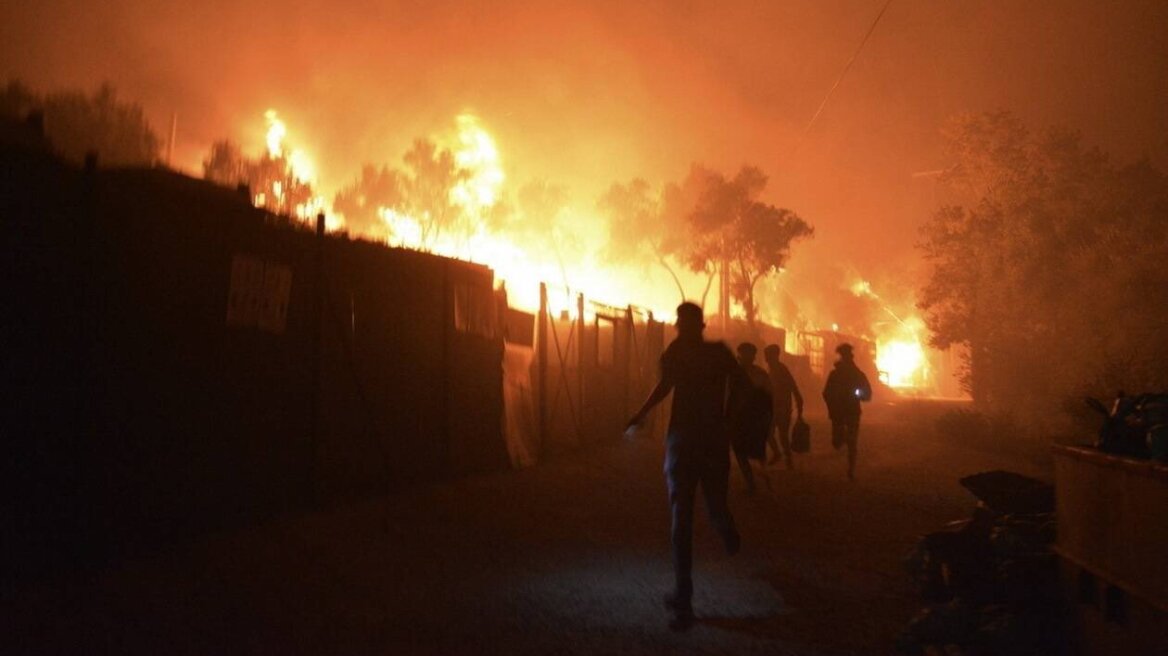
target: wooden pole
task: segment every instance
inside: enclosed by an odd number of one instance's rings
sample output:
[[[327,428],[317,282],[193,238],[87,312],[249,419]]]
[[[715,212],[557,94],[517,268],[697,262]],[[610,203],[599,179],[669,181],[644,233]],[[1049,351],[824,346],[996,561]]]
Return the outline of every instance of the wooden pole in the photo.
[[[577,416],[577,432],[579,437],[584,433],[582,424],[586,415],[584,411],[585,399],[584,393],[585,389],[585,326],[584,312],[585,302],[583,293],[579,293],[577,299],[577,337],[576,341],[577,361],[577,395],[579,412]]]
[[[537,396],[538,410],[538,435],[541,449],[547,441],[548,433],[547,419],[548,415],[547,401],[548,339],[548,296],[546,283],[541,282],[539,308],[536,320]]]
[[[622,415],[627,415],[631,413],[630,405],[636,401],[629,402],[632,392],[632,372],[631,367],[635,367],[638,374],[638,382],[641,369],[639,360],[640,355],[634,347],[635,339],[635,330],[633,306],[629,304],[626,309],[626,326],[624,338],[624,357],[622,381],[622,411]]]

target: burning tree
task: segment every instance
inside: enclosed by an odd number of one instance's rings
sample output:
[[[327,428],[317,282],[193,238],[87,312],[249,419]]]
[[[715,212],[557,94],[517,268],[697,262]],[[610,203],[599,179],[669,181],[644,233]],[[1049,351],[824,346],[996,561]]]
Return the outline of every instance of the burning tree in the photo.
[[[443,239],[462,240],[496,222],[510,208],[503,203],[499,193],[502,177],[493,143],[470,116],[459,117],[460,139],[469,142],[456,149],[447,148],[430,139],[417,139],[403,156],[401,167],[365,165],[359,178],[339,192],[334,201],[335,208],[355,231],[372,236],[385,235],[405,246],[431,250]]]
[[[430,246],[444,231],[458,232],[467,228],[465,206],[456,201],[456,190],[459,184],[468,179],[468,170],[459,167],[451,150],[439,147],[432,140],[418,138],[403,158],[406,168],[402,177],[403,191],[398,204],[389,208],[411,217],[419,223],[421,245]]]
[[[266,151],[256,159],[246,157],[239,146],[230,140],[221,140],[214,143],[208,156],[203,163],[205,179],[227,186],[247,185],[254,204],[275,213],[307,219],[320,210],[320,200],[314,194],[311,180],[313,176],[311,165],[302,151],[296,150],[286,151],[283,143],[287,128],[272,109],[265,114],[269,125]]]
[[[378,167],[367,163],[362,169],[360,177],[337,193],[333,204],[334,210],[342,214],[349,229],[359,234],[377,236],[385,231],[386,227],[381,215],[382,208],[392,208],[404,206],[405,184],[402,172],[387,166]]]

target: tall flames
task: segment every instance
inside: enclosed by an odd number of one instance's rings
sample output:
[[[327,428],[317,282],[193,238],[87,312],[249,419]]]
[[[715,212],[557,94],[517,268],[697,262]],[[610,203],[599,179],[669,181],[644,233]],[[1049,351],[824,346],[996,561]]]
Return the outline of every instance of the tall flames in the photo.
[[[902,317],[874,291],[868,281],[860,279],[851,286],[851,292],[857,296],[869,299],[877,304],[885,319],[873,323],[873,328],[876,333],[876,365],[890,387],[903,389],[925,387],[928,383],[929,363],[921,337],[925,327],[922,320],[915,316]]]
[[[675,287],[669,281],[650,281],[644,271],[602,260],[601,255],[610,236],[592,208],[573,207],[565,200],[544,210],[537,234],[515,235],[497,215],[513,210],[506,185],[508,181],[500,148],[479,117],[467,112],[456,117],[451,130],[434,138],[436,147],[451,154],[458,175],[446,193],[449,204],[465,219],[459,230],[432,230],[428,210],[405,211],[402,207],[376,206],[376,215],[381,224],[359,235],[384,241],[395,247],[416,249],[487,265],[506,289],[511,306],[533,312],[539,305],[539,282],[549,282],[549,309],[555,315],[577,316],[577,294],[609,302],[636,299],[659,318],[668,320],[677,301]],[[849,291],[876,304],[885,317],[872,322],[877,366],[885,383],[894,388],[917,389],[928,387],[929,361],[922,340],[925,324],[915,315],[900,316],[863,280],[856,281]],[[266,112],[266,160],[283,165],[286,176],[272,181],[255,195],[255,204],[272,208],[270,195],[284,202],[290,185],[310,189],[318,185],[317,168],[304,150],[287,144],[289,129],[274,109]],[[347,223],[316,190],[287,206],[299,218],[308,219],[323,211],[329,218],[328,229],[339,230]]]

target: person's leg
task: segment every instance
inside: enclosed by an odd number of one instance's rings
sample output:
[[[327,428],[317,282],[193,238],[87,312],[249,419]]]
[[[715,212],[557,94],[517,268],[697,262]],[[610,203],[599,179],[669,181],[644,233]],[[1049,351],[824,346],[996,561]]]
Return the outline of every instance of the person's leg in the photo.
[[[768,464],[773,464],[777,462],[782,454],[782,452],[776,439],[776,433],[779,429],[779,421],[781,421],[781,415],[776,414],[774,423],[767,437],[767,442],[772,454],[768,461]]]
[[[859,417],[849,419],[846,423],[846,428],[848,459],[848,476],[849,480],[855,480],[855,467],[858,441],[859,421]]]
[[[697,485],[699,480],[692,468],[683,466],[686,463],[677,463],[673,469],[667,473],[672,520],[671,537],[675,575],[675,592],[666,600],[671,609],[681,611],[688,610],[692,596],[692,542],[694,499]]]
[[[728,554],[732,555],[738,552],[740,545],[740,537],[729,509],[727,497],[728,493],[729,464],[715,461],[709,464],[702,477],[701,485],[709,519],[713,527],[722,539]]]
[[[776,418],[776,423],[779,434],[779,440],[782,447],[782,453],[787,469],[793,468],[793,462],[790,441],[791,418],[790,414],[781,415]]]
[[[747,493],[752,495],[755,491],[755,485],[753,471],[748,458],[737,451],[739,450],[734,450],[734,455],[746,485]]]

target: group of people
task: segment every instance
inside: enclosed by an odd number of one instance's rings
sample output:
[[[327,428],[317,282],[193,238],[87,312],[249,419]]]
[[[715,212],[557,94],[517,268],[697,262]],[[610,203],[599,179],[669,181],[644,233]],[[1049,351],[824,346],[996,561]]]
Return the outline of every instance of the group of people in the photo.
[[[737,363],[745,375],[730,392],[730,423],[731,445],[750,494],[756,489],[750,460],[765,460],[768,445],[771,453],[768,464],[774,464],[783,459],[788,469],[793,467],[790,433],[792,424],[792,408],[797,412],[795,421],[802,421],[804,402],[794,377],[781,359],[782,348],[772,343],[763,350],[767,367],[766,371],[755,363],[758,349],[753,343],[745,342],[737,347]]]
[[[675,630],[687,628],[693,623],[692,541],[694,504],[698,486],[702,489],[710,522],[723,541],[728,555],[738,553],[742,541],[727,504],[731,442],[750,491],[755,488],[749,459],[764,459],[766,446],[770,445],[773,463],[781,456],[790,468],[792,463],[790,432],[793,408],[801,422],[805,402],[792,375],[780,360],[781,350],[776,344],[763,349],[768,371],[754,364],[758,347],[747,342],[739,346],[737,360],[724,343],[705,341],[703,311],[698,305],[686,302],[677,307],[677,337],[661,356],[659,380],[640,410],[630,419],[629,426],[640,425],[650,410],[672,393],[673,399],[666,441],[664,468],[672,517],[671,539],[675,574],[675,589],[665,597],[665,606],[674,613],[670,623]],[[837,350],[841,358],[829,376],[823,394],[832,424],[833,446],[848,449],[848,479],[854,479],[861,402],[872,398],[868,380],[855,364],[851,345],[843,344]]]

